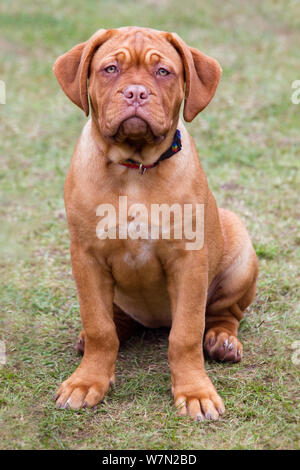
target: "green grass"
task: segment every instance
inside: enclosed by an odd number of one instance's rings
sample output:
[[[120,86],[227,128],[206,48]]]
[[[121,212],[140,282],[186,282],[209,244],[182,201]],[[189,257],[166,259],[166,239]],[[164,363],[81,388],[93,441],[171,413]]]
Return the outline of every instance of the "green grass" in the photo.
[[[196,1],[166,0],[78,1],[53,0],[12,2],[3,0],[0,7],[0,78],[7,83],[7,105],[0,105],[1,257],[1,338],[7,347],[7,364],[1,368],[1,405],[0,446],[6,449],[277,449],[299,447],[299,365],[292,364],[293,342],[300,339],[299,324],[299,223],[299,196],[300,106],[291,104],[292,82],[299,78],[300,51],[299,47],[300,5],[295,1]],[[52,73],[52,64],[57,56],[88,37],[98,28],[135,24],[177,32],[190,44],[217,58],[223,67],[223,77],[214,101],[188,128],[196,140],[201,160],[219,205],[236,211],[247,224],[260,259],[260,273],[257,297],[241,324],[240,337],[244,345],[245,359],[238,365],[207,363],[207,369],[226,405],[227,413],[219,422],[198,424],[175,415],[172,403],[167,355],[167,331],[150,332],[132,340],[120,350],[117,366],[117,384],[97,409],[77,412],[57,410],[51,398],[60,382],[69,376],[79,362],[73,346],[80,327],[79,311],[68,251],[69,238],[63,207],[63,183],[76,140],[85,121],[83,113],[68,101],[61,91]]]

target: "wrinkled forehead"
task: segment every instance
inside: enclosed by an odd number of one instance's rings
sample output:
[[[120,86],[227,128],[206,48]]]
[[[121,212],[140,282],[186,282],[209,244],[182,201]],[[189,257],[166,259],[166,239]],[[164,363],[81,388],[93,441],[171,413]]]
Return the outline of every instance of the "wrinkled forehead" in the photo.
[[[169,64],[178,74],[183,70],[182,61],[179,54],[176,50],[166,38],[162,32],[144,28],[119,28],[115,34],[98,49],[93,59],[93,66],[101,65],[101,63],[112,61],[119,61],[123,64],[128,65],[149,65],[157,63],[162,63]]]

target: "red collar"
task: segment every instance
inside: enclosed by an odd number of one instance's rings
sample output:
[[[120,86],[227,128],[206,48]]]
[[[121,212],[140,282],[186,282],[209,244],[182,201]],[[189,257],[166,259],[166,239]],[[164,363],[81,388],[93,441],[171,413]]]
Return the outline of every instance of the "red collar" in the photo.
[[[180,151],[182,147],[181,136],[179,129],[177,129],[175,133],[172,145],[152,164],[148,165],[143,165],[143,163],[137,162],[131,159],[130,159],[125,160],[118,163],[129,168],[138,169],[140,174],[143,175],[146,171],[148,169],[152,168],[156,166],[162,161],[171,157],[175,154]]]

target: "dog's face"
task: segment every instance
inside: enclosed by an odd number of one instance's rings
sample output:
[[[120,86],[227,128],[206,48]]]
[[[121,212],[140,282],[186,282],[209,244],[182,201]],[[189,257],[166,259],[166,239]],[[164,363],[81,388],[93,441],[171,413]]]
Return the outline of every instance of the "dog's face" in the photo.
[[[97,51],[92,59],[89,84],[89,91],[92,107],[102,133],[105,137],[113,139],[118,142],[126,140],[145,140],[149,143],[159,140],[166,135],[174,120],[178,115],[183,96],[184,85],[182,61],[179,55],[172,45],[160,33],[146,30],[135,30],[127,29],[119,31],[101,47]]]
[[[57,59],[54,69],[58,81],[69,98],[84,110],[88,116],[89,110],[88,94],[93,116],[103,137],[108,140],[116,143],[125,141],[134,144],[154,144],[162,141],[177,122],[185,88],[185,98],[184,117],[188,122],[209,103],[213,96],[221,75],[221,68],[215,60],[186,45],[177,35],[144,28],[130,27],[114,30],[101,30],[96,33],[85,43],[80,44],[67,53]]]

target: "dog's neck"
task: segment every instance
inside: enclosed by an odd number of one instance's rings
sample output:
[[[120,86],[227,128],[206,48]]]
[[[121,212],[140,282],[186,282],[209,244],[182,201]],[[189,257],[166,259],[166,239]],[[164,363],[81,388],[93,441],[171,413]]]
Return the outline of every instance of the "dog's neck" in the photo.
[[[162,141],[156,144],[146,144],[142,146],[136,146],[127,142],[121,143],[112,143],[103,137],[99,129],[97,122],[91,117],[91,131],[93,139],[99,149],[99,153],[103,154],[108,162],[119,163],[125,160],[131,159],[144,165],[153,165],[158,159],[172,144],[175,132],[177,128],[179,117],[174,121],[168,133]]]

